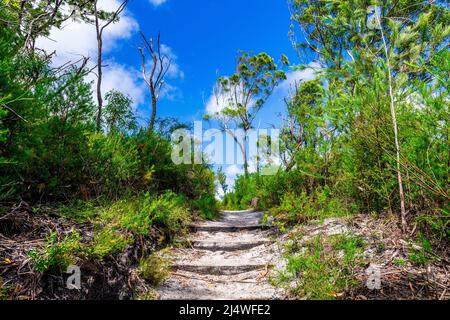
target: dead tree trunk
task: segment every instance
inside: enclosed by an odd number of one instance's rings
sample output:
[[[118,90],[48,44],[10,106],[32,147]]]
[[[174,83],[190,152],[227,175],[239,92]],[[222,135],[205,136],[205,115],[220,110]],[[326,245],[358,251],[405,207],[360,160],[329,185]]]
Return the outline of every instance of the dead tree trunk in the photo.
[[[98,8],[98,0],[95,0],[93,4],[95,24],[96,29],[97,45],[97,82],[96,91],[98,106],[97,117],[96,121],[97,131],[101,131],[102,114],[103,104],[102,90],[103,64],[102,54],[103,48],[103,33],[106,28],[112,23],[117,21],[119,16],[125,8],[128,2],[128,0],[123,1],[117,9],[106,22],[103,26],[100,23],[100,14]]]
[[[145,53],[143,48],[138,48],[141,55],[141,65],[143,78],[149,89],[151,96],[151,116],[148,131],[153,132],[156,119],[157,109],[157,104],[159,100],[162,88],[164,84],[164,79],[171,66],[171,59],[165,55],[161,53],[160,34],[158,34],[156,45],[152,39],[147,39],[143,33],[141,33],[142,39],[143,39],[146,51],[150,54],[152,62],[150,69],[150,74],[147,74],[146,58]]]

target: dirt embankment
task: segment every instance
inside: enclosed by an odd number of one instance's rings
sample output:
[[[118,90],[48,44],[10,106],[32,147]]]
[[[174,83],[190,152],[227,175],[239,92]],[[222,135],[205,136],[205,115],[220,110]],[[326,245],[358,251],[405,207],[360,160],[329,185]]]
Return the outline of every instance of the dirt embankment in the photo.
[[[155,242],[152,236],[138,238],[123,251],[109,255],[101,259],[82,257],[75,257],[74,265],[81,268],[81,289],[68,290],[66,282],[70,274],[55,272],[43,272],[37,271],[29,254],[31,250],[42,250],[48,243],[48,236],[52,231],[61,239],[75,231],[81,235],[80,244],[87,244],[91,242],[93,237],[93,225],[89,223],[80,223],[54,215],[35,213],[26,203],[22,202],[11,209],[7,214],[0,217],[0,297],[4,299],[17,299],[21,300],[34,299],[131,299],[140,293],[144,293],[151,289],[139,276],[136,270],[140,257],[153,251]]]

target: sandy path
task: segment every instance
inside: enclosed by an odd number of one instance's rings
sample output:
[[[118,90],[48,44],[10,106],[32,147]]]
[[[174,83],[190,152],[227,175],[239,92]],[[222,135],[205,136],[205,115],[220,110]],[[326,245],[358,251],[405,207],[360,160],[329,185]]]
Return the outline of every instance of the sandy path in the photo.
[[[218,220],[198,223],[192,226],[193,232],[190,238],[193,247],[189,249],[173,249],[174,262],[172,275],[158,289],[161,299],[275,299],[279,297],[280,292],[267,283],[268,268],[278,256],[277,246],[270,239],[271,230],[264,230],[261,225],[262,212],[244,211],[224,211]]]

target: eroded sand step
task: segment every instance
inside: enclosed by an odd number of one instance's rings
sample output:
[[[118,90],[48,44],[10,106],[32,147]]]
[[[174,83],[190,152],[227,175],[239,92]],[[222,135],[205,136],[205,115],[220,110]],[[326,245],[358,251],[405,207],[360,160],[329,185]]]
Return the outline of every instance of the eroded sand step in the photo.
[[[213,276],[207,277],[183,271],[182,276],[176,274],[166,281],[164,286],[159,289],[160,299],[165,300],[256,300],[263,300],[280,299],[279,292],[264,281],[255,281],[256,275],[249,279],[236,280],[234,276]]]
[[[197,274],[202,275],[233,275],[240,274],[256,270],[264,269],[268,266],[265,264],[253,264],[231,265],[205,265],[183,264],[174,264],[172,267],[173,270],[177,270],[186,271]]]
[[[245,250],[249,249],[263,245],[269,244],[272,242],[268,240],[246,241],[215,241],[201,240],[192,241],[192,246],[196,249],[212,251],[232,251]]]
[[[172,275],[156,289],[160,294],[160,299],[242,299],[251,300],[280,298],[278,290],[270,285],[267,280],[268,269],[278,251],[271,238],[272,233],[270,227],[261,224],[263,213],[250,210],[245,211],[225,211],[216,221],[197,221],[190,225],[192,232],[190,236],[191,247],[183,248],[172,248],[171,253]]]
[[[221,225],[219,224],[215,225],[211,224],[212,225],[196,224],[190,224],[189,226],[192,231],[197,232],[203,232],[201,231],[210,232],[233,232],[248,231],[262,229],[266,227],[264,226],[259,224],[255,225],[242,225],[238,226],[234,225],[224,225],[226,224]]]

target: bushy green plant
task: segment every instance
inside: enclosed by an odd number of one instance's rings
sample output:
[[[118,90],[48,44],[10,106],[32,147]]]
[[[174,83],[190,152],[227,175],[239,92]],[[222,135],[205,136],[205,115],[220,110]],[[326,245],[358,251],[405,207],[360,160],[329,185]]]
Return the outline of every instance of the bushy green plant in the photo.
[[[149,193],[129,199],[120,200],[115,203],[102,212],[100,216],[100,221],[107,221],[108,224],[118,229],[122,228],[139,235],[148,235],[151,229],[155,228],[162,232],[163,236],[169,240],[172,240],[174,236],[185,228],[190,219],[190,213],[185,204],[185,198],[172,192],[167,192],[158,196],[153,196]]]
[[[304,223],[314,219],[321,219],[329,217],[340,217],[348,215],[349,211],[345,207],[339,199],[333,198],[330,196],[328,188],[317,188],[309,197],[305,191],[298,193],[289,192],[283,195],[280,206],[268,210],[268,213],[274,217],[276,223],[283,227],[300,223]]]
[[[162,230],[165,236],[170,240],[179,232],[184,230],[190,220],[190,213],[183,201],[184,198],[172,192],[168,192],[153,199],[148,198],[144,205],[143,210],[149,214],[152,224],[160,230]]]
[[[419,233],[417,237],[417,245],[413,247],[410,251],[409,258],[412,262],[418,265],[425,265],[434,260],[433,250],[431,242],[426,238],[424,234],[420,233]]]
[[[170,269],[170,264],[169,260],[165,256],[160,253],[154,253],[148,257],[140,259],[138,270],[141,277],[150,282],[153,286],[157,286],[161,283],[168,277]]]
[[[222,207],[226,209],[235,210],[244,210],[249,208],[251,204],[252,199],[257,196],[257,180],[258,178],[256,174],[250,174],[246,176],[242,175],[238,176],[236,179],[233,192],[231,192],[224,196],[222,203]]]
[[[434,212],[422,213],[417,215],[416,220],[420,226],[422,230],[425,230],[436,242],[440,242],[450,237],[450,211],[444,208],[443,208]]]
[[[83,252],[83,247],[80,242],[81,236],[78,232],[72,231],[61,240],[57,232],[51,232],[47,237],[43,248],[36,248],[29,251],[28,254],[32,261],[33,266],[37,271],[46,272],[59,273],[64,271],[74,260],[75,254]]]
[[[112,133],[106,136],[102,133],[96,133],[89,136],[89,159],[87,168],[87,172],[90,182],[86,187],[94,190],[96,195],[104,194],[117,197],[130,187],[139,175],[139,166],[137,149],[133,142],[118,133]]]
[[[210,195],[206,195],[202,196],[198,199],[193,201],[192,204],[194,208],[194,210],[198,210],[200,215],[203,219],[211,220],[215,218],[217,216],[218,212],[218,205],[216,200],[214,196]]]
[[[357,284],[356,278],[352,271],[355,266],[362,262],[360,255],[364,249],[365,245],[360,237],[349,234],[334,236],[317,236],[306,243],[296,252],[292,252],[292,246],[287,254],[287,264],[284,270],[279,270],[277,277],[273,280],[277,285],[288,288],[296,297],[300,298],[324,300],[325,299],[334,299],[341,293]],[[293,280],[295,280],[296,285],[292,287]]]
[[[123,250],[129,245],[131,241],[130,237],[125,235],[119,231],[108,226],[95,231],[92,245],[89,252],[93,256],[100,259],[106,256]]]

